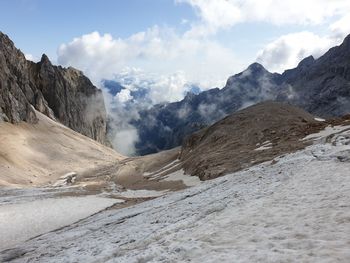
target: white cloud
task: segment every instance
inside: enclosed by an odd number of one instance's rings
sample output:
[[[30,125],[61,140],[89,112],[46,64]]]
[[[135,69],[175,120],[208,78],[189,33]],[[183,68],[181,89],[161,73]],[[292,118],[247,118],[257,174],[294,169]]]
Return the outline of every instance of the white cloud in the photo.
[[[203,88],[210,88],[224,85],[226,78],[234,72],[243,68],[241,63],[239,63],[230,49],[224,47],[214,40],[205,39],[199,39],[175,33],[172,29],[155,26],[145,31],[134,34],[129,37],[124,39],[118,38],[114,38],[109,34],[102,35],[98,32],[93,32],[74,39],[69,43],[61,45],[58,50],[58,62],[65,66],[73,66],[82,70],[91,78],[94,83],[98,83],[102,79],[112,79],[114,75],[128,68],[139,68],[145,70],[149,75],[156,76],[153,86],[155,89],[151,91],[154,96],[154,101],[162,101],[162,97],[172,98],[172,93],[174,92],[176,99],[181,99],[186,83],[197,83]],[[161,87],[169,87],[165,90],[161,90]]]
[[[129,156],[135,154],[135,144],[139,139],[138,133],[135,127],[128,123],[132,120],[137,120],[139,117],[137,109],[133,108],[129,109],[125,108],[125,102],[121,102],[117,96],[113,97],[103,86],[100,86],[102,90],[104,96],[104,100],[107,112],[109,116],[108,129],[108,137],[113,146],[113,148],[122,154]]]
[[[268,69],[275,72],[282,72],[283,70],[295,67],[302,59],[308,56],[312,55],[316,58],[326,52],[329,48],[335,44],[335,40],[331,38],[327,37],[321,37],[311,32],[304,31],[304,32],[293,33],[282,36],[273,41],[260,51],[258,53],[257,57],[257,61],[261,63]]]
[[[339,39],[337,40],[341,40],[344,38],[349,34],[350,34],[350,14],[343,17],[332,24],[330,25],[329,29],[330,29],[332,34],[332,38]]]
[[[267,45],[257,53],[257,60],[262,63],[270,70],[280,72],[285,69],[294,67],[305,57],[311,55],[317,58],[333,46],[340,43],[345,36],[350,33],[350,1],[346,0],[336,0],[334,1],[324,0],[217,0],[176,0],[176,2],[189,4],[196,10],[199,20],[192,23],[191,28],[185,35],[189,37],[199,38],[202,37],[207,38],[212,35],[216,34],[221,30],[227,30],[240,23],[257,23],[262,22],[277,26],[286,25],[326,25],[335,19],[339,20],[329,26],[329,33],[325,36],[320,36],[312,32],[307,31],[292,33],[280,36]]]
[[[284,25],[296,24],[303,25],[318,25],[324,23],[329,19],[339,16],[344,16],[350,12],[350,1],[346,0],[282,0],[175,0],[179,3],[189,3],[196,11],[201,21],[192,24],[192,29],[188,33],[192,35],[203,36],[215,33],[220,30],[229,28],[239,23],[250,22],[264,22],[279,26]]]
[[[123,103],[124,103],[132,99],[133,98],[130,93],[130,90],[126,89],[124,89],[120,91],[115,97],[118,101],[118,102]]]
[[[328,35],[320,36],[312,32],[306,31],[288,34],[279,37],[268,44],[261,50],[257,53],[257,61],[263,64],[268,69],[271,71],[282,72],[283,70],[296,67],[301,60],[306,57],[311,55],[317,58],[322,55],[335,45],[339,45],[348,34],[350,34],[350,15],[345,15],[330,25],[328,27]]]
[[[61,45],[58,50],[58,62],[63,65],[76,67],[85,71],[95,81],[108,76],[112,74],[122,66],[127,59],[126,44],[121,39],[113,39],[110,34],[100,35],[97,31],[74,39],[71,43]]]
[[[39,61],[39,57],[38,59],[37,57],[33,55],[28,53],[29,54],[25,54],[25,58],[28,60],[35,62],[38,62]]]
[[[140,88],[144,89],[148,91],[147,98],[154,104],[165,102],[171,102],[181,100],[183,97],[185,92],[189,90],[188,81],[185,76],[184,72],[179,72],[181,71],[166,75],[162,75],[149,72],[140,69],[132,68],[125,68],[119,73],[114,75],[112,79],[119,83],[128,90],[133,91],[139,90]]]
[[[138,139],[138,135],[137,131],[134,127],[130,126],[129,128],[117,131],[114,138],[113,137],[112,143],[116,150],[121,153],[127,156],[132,156],[135,152],[135,143]]]
[[[187,88],[187,81],[185,76],[183,72],[178,72],[167,76],[161,76],[152,83],[150,87],[150,96],[154,103],[167,102],[167,101],[172,102],[177,101],[182,99],[184,95],[184,92]]]
[[[234,73],[243,69],[249,61],[238,61],[232,50],[226,47],[210,36],[221,30],[231,28],[239,23],[252,22],[264,22],[279,26],[289,24],[314,25],[328,23],[338,17],[342,19],[328,27],[333,37],[322,37],[310,32],[300,32],[279,37],[259,52],[258,59],[265,64],[267,68],[280,72],[282,68],[295,66],[305,56],[310,54],[317,56],[342,38],[349,30],[350,1],[340,0],[331,1],[327,0],[240,0],[175,0],[175,2],[190,4],[197,12],[199,19],[191,23],[190,30],[180,35],[172,28],[153,26],[145,31],[136,33],[126,38],[118,38],[108,34],[102,34],[95,32],[78,37],[69,43],[63,44],[58,48],[58,62],[65,66],[73,66],[83,70],[95,83],[104,78],[111,79],[116,74],[127,68],[140,68],[149,75],[156,76],[157,85],[153,82],[154,92],[154,101],[162,101],[162,97],[169,97],[167,91],[161,92],[159,88],[168,85],[172,87],[168,90],[177,93],[170,97],[170,102],[173,97],[179,99],[185,88],[182,82],[197,83],[204,89],[217,86],[222,87],[226,78]]]
[[[195,0],[179,0],[176,2],[186,2],[192,5],[195,9],[202,20],[198,23],[194,23],[191,30],[186,33],[186,35],[191,36],[203,36],[214,33],[219,29],[230,27],[241,21],[242,17],[241,10],[235,5],[234,5],[228,1],[214,0],[215,1]]]

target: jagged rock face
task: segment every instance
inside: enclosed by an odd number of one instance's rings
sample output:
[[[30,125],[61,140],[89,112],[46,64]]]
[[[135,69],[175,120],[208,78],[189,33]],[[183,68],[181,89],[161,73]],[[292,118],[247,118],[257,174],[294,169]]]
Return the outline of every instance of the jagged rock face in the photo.
[[[28,66],[29,62],[27,62],[23,54],[19,50],[15,48],[11,40],[7,36],[0,33],[0,89],[0,114],[2,120],[9,121],[15,123],[21,121],[27,121],[32,123],[37,121],[35,113],[31,105],[35,104],[36,88],[32,87],[33,84],[30,79],[30,74],[28,70]]]
[[[341,116],[350,113],[350,34],[340,46],[332,48],[323,56],[316,60],[310,57],[303,60],[295,69],[284,72],[281,77],[283,81],[287,82],[292,86],[291,95],[291,102],[316,115],[324,117]]]
[[[106,115],[102,92],[96,88],[86,76],[81,72],[75,69],[71,68],[66,69],[59,66],[53,66],[47,56],[43,55],[41,61],[37,63],[26,60],[23,54],[20,50],[16,49],[12,41],[5,35],[0,32],[0,120],[16,123],[23,121],[31,123],[35,123],[37,119],[34,109],[44,114],[53,119],[59,120],[63,124],[80,133],[98,141],[104,144],[108,144],[106,137]]]

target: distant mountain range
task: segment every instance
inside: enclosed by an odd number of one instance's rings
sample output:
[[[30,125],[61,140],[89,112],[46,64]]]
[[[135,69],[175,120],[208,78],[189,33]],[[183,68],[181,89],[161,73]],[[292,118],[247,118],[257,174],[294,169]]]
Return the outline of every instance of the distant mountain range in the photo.
[[[287,70],[282,74],[268,72],[263,66],[257,63],[252,64],[244,71],[229,78],[224,88],[220,89],[216,88],[205,91],[198,94],[189,93],[184,99],[178,102],[158,105],[140,112],[140,119],[131,121],[138,131],[140,140],[136,143],[137,154],[144,155],[175,147],[181,144],[185,137],[200,129],[209,125],[231,113],[251,105],[268,100],[282,101],[298,106],[315,115],[322,117],[340,116],[350,112],[350,36],[348,36],[341,45],[332,48],[320,58],[315,59],[311,56],[302,60],[296,68]]]

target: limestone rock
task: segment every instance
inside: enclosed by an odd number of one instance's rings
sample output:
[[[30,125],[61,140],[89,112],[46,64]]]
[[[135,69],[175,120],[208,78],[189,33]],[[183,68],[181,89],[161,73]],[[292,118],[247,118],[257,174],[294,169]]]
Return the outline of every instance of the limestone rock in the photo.
[[[25,121],[31,123],[35,123],[37,119],[34,109],[78,132],[109,146],[106,136],[106,112],[102,92],[94,86],[91,82],[82,72],[72,68],[64,68],[60,66],[54,66],[45,54],[41,58],[40,62],[36,63],[26,60],[22,52],[16,48],[8,36],[0,32],[0,120],[15,123]]]

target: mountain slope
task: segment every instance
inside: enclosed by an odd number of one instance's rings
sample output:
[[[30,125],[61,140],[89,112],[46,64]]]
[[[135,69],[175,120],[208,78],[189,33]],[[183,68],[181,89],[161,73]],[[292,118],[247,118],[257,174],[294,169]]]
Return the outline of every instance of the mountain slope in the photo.
[[[46,55],[43,55],[40,62],[36,63],[26,60],[22,52],[15,47],[13,42],[4,34],[0,32],[0,120],[16,123],[23,121],[30,123],[35,123],[38,119],[33,108],[51,118],[56,119],[65,125],[80,133],[98,141],[104,144],[108,144],[106,137],[106,115],[103,97],[101,91],[97,89],[83,73],[73,68],[63,68],[59,66],[53,66]]]
[[[323,128],[326,124],[322,122],[316,121],[312,115],[296,107],[286,104],[274,102],[263,102],[234,113],[228,116],[212,125],[197,132],[187,138],[183,145],[180,159],[187,174],[200,177],[201,180],[211,179],[228,173],[244,169],[258,163],[271,160],[280,155],[298,150],[304,148],[308,143],[299,140],[309,133]]]
[[[97,170],[109,165],[117,163],[124,158],[113,150],[56,122],[52,120],[40,112],[33,110],[37,120],[35,124],[24,122],[17,124],[13,124],[6,122],[0,122],[0,186],[14,186],[18,187],[27,186],[41,186],[54,183],[61,177],[69,173],[74,172],[78,175],[82,174],[91,170]]]

